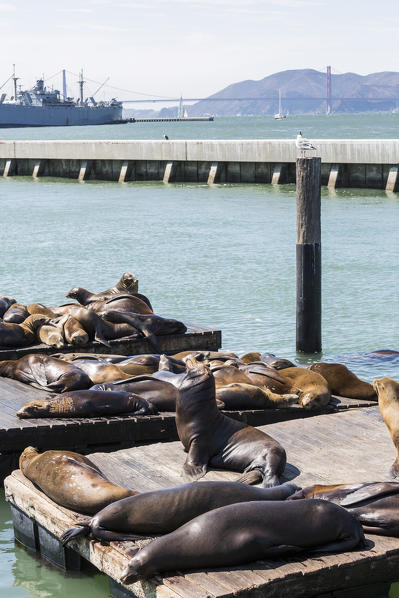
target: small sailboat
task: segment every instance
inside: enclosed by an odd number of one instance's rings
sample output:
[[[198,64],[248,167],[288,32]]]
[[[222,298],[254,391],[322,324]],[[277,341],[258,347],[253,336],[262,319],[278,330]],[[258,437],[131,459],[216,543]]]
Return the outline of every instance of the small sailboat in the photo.
[[[277,112],[274,116],[274,119],[279,120],[285,119],[286,117],[286,116],[282,111],[281,93],[281,89],[279,89],[279,99],[278,114]]]

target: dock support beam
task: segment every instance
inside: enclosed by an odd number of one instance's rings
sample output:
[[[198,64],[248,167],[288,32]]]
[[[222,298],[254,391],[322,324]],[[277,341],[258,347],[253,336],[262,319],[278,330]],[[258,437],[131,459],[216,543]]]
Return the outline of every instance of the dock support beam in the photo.
[[[82,183],[85,179],[87,173],[88,175],[88,161],[85,160],[81,162],[81,165],[78,177],[78,181]]]
[[[127,176],[128,171],[129,163],[128,161],[124,161],[122,164],[118,181],[120,183],[124,183]]]
[[[271,184],[276,185],[277,185],[280,183],[280,179],[282,170],[282,164],[280,163],[276,164],[275,163],[274,167],[271,180]]]
[[[386,185],[385,190],[388,191],[394,192],[396,188],[398,177],[398,166],[392,166],[389,171],[389,172]]]
[[[3,175],[3,177],[6,177],[11,176],[14,170],[15,163],[14,162],[12,159],[7,159],[5,165]]]
[[[330,169],[329,178],[327,186],[328,188],[335,189],[336,186],[339,173],[339,164],[332,164]]]
[[[32,174],[32,178],[39,178],[40,173],[42,169],[42,162],[41,160],[37,160],[35,163]]]
[[[213,162],[211,165],[209,172],[207,183],[209,185],[215,184],[216,179],[218,171],[218,162]]]
[[[167,184],[172,181],[172,178],[175,170],[173,161],[169,161],[166,165],[163,177],[163,183]]]
[[[297,220],[296,271],[297,285],[296,312],[296,347],[297,351],[308,353],[320,352],[322,347],[321,338],[321,221],[320,217],[321,209],[321,158],[315,157],[311,158],[298,158],[296,162],[296,174]]]

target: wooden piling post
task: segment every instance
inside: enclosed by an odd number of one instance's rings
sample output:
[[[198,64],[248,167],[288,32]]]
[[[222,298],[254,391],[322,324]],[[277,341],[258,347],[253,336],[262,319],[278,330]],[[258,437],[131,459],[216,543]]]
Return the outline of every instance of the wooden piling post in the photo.
[[[321,338],[321,228],[320,224],[321,202],[321,158],[317,157],[310,158],[297,158],[296,165],[297,226],[296,264],[297,272],[296,329],[296,347],[297,351],[308,353],[320,352],[322,347]]]

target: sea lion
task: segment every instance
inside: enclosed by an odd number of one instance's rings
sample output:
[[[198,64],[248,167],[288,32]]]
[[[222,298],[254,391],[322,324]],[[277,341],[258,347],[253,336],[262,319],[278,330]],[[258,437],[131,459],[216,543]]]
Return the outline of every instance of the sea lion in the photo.
[[[49,321],[48,317],[38,314],[29,316],[22,324],[0,322],[0,346],[9,347],[18,347],[31,345],[35,342],[37,330]]]
[[[41,454],[33,447],[28,447],[22,453],[19,460],[19,467],[23,474],[43,491],[51,500],[64,507],[91,516],[111,503],[118,500],[138,494],[137,492],[115,485],[105,477],[94,463],[82,455],[70,451],[48,450]]]
[[[299,389],[299,404],[306,409],[320,409],[325,407],[331,400],[331,393],[327,382],[324,377],[318,373],[305,368],[295,367],[280,369],[279,374],[297,389]]]
[[[234,353],[226,351],[222,351],[220,352],[216,351],[200,350],[188,350],[171,355],[176,359],[183,360],[189,356],[194,355],[198,361],[205,360],[210,361],[214,359],[220,359],[224,358],[231,359],[238,359],[238,355]]]
[[[42,304],[38,303],[33,303],[35,304],[29,304],[27,307],[27,311],[28,311],[30,315],[36,314],[40,314],[45,315],[49,317],[49,319],[53,319],[57,317],[55,313],[48,308]]]
[[[65,340],[68,344],[81,345],[86,345],[89,341],[89,336],[88,334],[77,319],[70,315],[66,315],[64,320],[62,323],[63,329],[63,333]]]
[[[301,490],[290,496],[288,500],[309,499],[317,498],[333,502],[349,510],[362,525],[364,532],[380,535],[399,537],[399,482],[369,482],[358,484],[318,485],[312,485]]]
[[[222,387],[216,388],[216,398],[219,402],[218,407],[225,409],[255,409],[280,408],[287,407],[298,402],[298,395],[294,394],[280,394],[274,393],[268,389],[249,384],[239,383],[235,383]]]
[[[65,345],[65,341],[62,327],[60,327],[56,321],[52,320],[40,327],[38,333],[38,337],[41,343],[54,347],[59,348],[63,347]]]
[[[87,305],[87,308],[101,315],[108,314],[109,311],[128,312],[136,314],[152,314],[153,312],[145,302],[137,297],[132,295],[128,295],[116,295],[108,299],[95,301]]]
[[[6,322],[17,323],[21,323],[30,315],[25,305],[18,303],[13,303],[3,315],[3,321]]]
[[[395,447],[398,452],[397,456],[391,467],[390,473],[394,478],[399,477],[399,383],[391,378],[385,377],[373,381],[373,385],[378,397],[378,403],[381,414],[388,429]]]
[[[116,323],[121,323],[126,322],[135,328],[144,336],[149,339],[157,352],[161,353],[156,336],[174,334],[183,334],[187,331],[187,327],[181,322],[177,320],[163,317],[153,314],[148,314],[114,311],[108,311],[106,314],[106,320]]]
[[[243,363],[248,364],[249,364],[256,361],[260,361],[261,354],[258,352],[250,352],[241,356],[240,359]]]
[[[343,364],[333,363],[327,363],[321,362],[310,365],[309,369],[318,373],[326,379],[332,393],[336,395],[349,398],[360,399],[377,400],[376,392],[371,384],[361,380]]]
[[[295,367],[295,364],[288,360],[283,358],[277,358],[274,354],[268,353],[262,353],[259,360],[274,368],[278,370],[287,368],[291,367]]]
[[[85,330],[89,337],[89,341],[95,340],[106,346],[110,346],[104,335],[104,324],[100,316],[84,307],[74,304],[69,306],[67,311],[61,316],[64,317],[71,316],[77,320],[83,330]]]
[[[76,390],[78,391],[66,392],[50,399],[36,400],[31,401],[25,404],[16,414],[19,418],[30,418],[43,417],[47,418],[72,417],[95,417],[110,416],[125,413],[133,413],[136,415],[145,415],[156,414],[157,411],[154,406],[135,394],[126,392],[99,391],[87,390]]]
[[[176,425],[179,438],[188,454],[183,469],[183,474],[187,481],[194,481],[205,475],[209,464],[214,467],[244,472],[238,481],[255,484],[263,480],[264,487],[279,485],[279,477],[284,471],[286,460],[286,453],[282,446],[270,436],[257,429],[225,416],[217,409],[214,377],[206,365],[191,358],[187,358],[188,371],[184,374],[179,386],[179,391],[176,406]]]
[[[175,359],[175,358],[162,354],[159,359],[158,366],[158,371],[169,371],[173,373],[183,373],[186,369],[186,365],[184,361]]]
[[[195,518],[176,530],[151,542],[135,554],[122,574],[121,579],[122,583],[131,583],[142,578],[147,578],[164,571],[236,566],[249,562],[303,552],[336,552],[352,550],[359,545],[365,546],[365,540],[361,525],[349,512],[335,504],[320,500],[291,501],[245,502],[221,507],[207,512]]]
[[[71,363],[85,372],[93,382],[93,384],[99,384],[130,378],[129,374],[126,374],[118,365],[98,360],[94,360],[82,358],[75,360]]]
[[[122,290],[115,293],[111,293],[107,292],[98,294],[94,294],[87,290],[81,287],[75,287],[66,293],[66,297],[77,300],[81,305],[87,306],[97,301],[102,301],[110,299],[114,296],[131,294],[132,296],[136,297],[145,303],[152,310],[152,306],[150,300],[144,295],[138,292],[130,293],[126,291]]]
[[[292,390],[292,385],[280,375],[278,371],[262,363],[257,362],[249,364],[240,364],[236,362],[228,361],[223,364],[216,364],[214,360],[210,366],[215,378],[216,389],[230,384],[237,383],[252,384],[269,390],[275,393],[284,394],[289,394]]]
[[[0,296],[0,318],[2,318],[4,314],[9,308],[12,304],[16,303],[16,301],[14,298],[6,296]]]
[[[177,387],[166,381],[156,379],[151,376],[143,375],[107,383],[94,385],[90,390],[117,391],[131,392],[138,395],[153,405],[159,411],[175,411],[178,391]]]
[[[26,355],[16,360],[6,360],[0,362],[0,376],[11,378],[40,389],[58,393],[81,389],[87,389],[93,385],[92,381],[87,374],[75,365],[45,354],[36,353]]]
[[[121,373],[120,378],[151,374],[157,370],[159,358],[156,362],[156,366],[142,364],[133,359],[132,360],[128,359],[124,356],[116,357],[115,360],[111,359],[107,359],[108,356],[101,354],[96,355],[96,354],[72,353],[73,354],[55,354],[53,355],[69,362],[85,362],[87,366],[93,369],[96,369],[95,363],[98,363],[98,369],[113,365],[118,367]],[[113,376],[112,379],[118,379]]]
[[[126,541],[135,539],[131,534],[152,535],[170,533],[194,518],[208,511],[231,504],[253,501],[271,501],[284,500],[300,489],[294,484],[286,484],[271,488],[259,488],[235,482],[215,481],[199,483],[194,483],[148,492],[137,494],[138,500],[129,497],[106,507],[88,522],[77,527],[73,527],[62,534],[61,541],[65,546],[73,537],[90,534],[96,539],[108,541]]]
[[[138,292],[138,280],[134,275],[129,272],[125,272],[115,286],[100,293],[94,294],[80,287],[76,287],[67,293],[67,297],[74,298],[84,305],[91,303],[97,300],[102,300],[110,298],[115,295],[125,294],[130,294],[134,296],[137,296],[146,302],[152,310],[152,308],[148,298]],[[75,290],[81,290],[80,299],[69,294]]]

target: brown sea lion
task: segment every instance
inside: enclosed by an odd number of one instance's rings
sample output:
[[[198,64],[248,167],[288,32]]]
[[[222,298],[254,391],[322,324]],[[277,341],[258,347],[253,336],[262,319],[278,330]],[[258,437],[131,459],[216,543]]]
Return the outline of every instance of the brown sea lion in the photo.
[[[149,299],[144,295],[138,292],[132,293],[128,293],[123,290],[117,293],[99,294],[94,294],[87,290],[81,287],[75,287],[66,293],[66,297],[77,300],[81,305],[87,306],[98,301],[102,301],[107,300],[115,296],[121,295],[125,295],[130,294],[144,302],[152,311],[152,306]]]
[[[72,316],[68,314],[60,320],[59,325],[62,329],[63,335],[66,343],[68,344],[81,345],[86,345],[89,341],[89,336],[78,320]]]
[[[188,356],[194,355],[198,361],[205,360],[210,361],[214,359],[219,359],[223,358],[232,359],[238,359],[238,355],[234,353],[226,351],[221,351],[195,350],[187,350],[171,355],[176,359],[184,360]]]
[[[360,524],[349,512],[335,504],[320,500],[245,502],[221,507],[207,512],[195,518],[176,530],[151,542],[135,554],[122,574],[121,579],[122,583],[129,583],[167,571],[193,569],[205,569],[217,567],[230,567],[262,559],[279,558],[283,555],[305,552],[344,552],[365,545],[364,535]]]
[[[336,395],[349,398],[360,399],[377,400],[376,392],[371,384],[361,380],[343,364],[333,363],[329,363],[319,362],[311,365],[309,369],[318,373],[326,379],[332,393]]]
[[[287,407],[298,402],[298,395],[294,394],[280,394],[274,393],[268,389],[249,384],[239,383],[235,383],[222,387],[216,388],[216,398],[219,402],[218,407],[225,409],[256,409],[279,408]]]
[[[261,354],[258,352],[250,352],[241,356],[240,359],[243,363],[248,364],[249,364],[256,361],[260,361]]]
[[[211,364],[211,369],[215,378],[216,388],[223,387],[235,383],[240,383],[256,385],[262,388],[266,388],[275,393],[284,394],[289,394],[292,389],[292,385],[282,378],[278,371],[270,367],[265,364],[256,362],[251,364],[240,364],[228,361],[222,364],[216,366],[214,360]]]
[[[53,319],[57,317],[55,313],[48,308],[42,304],[38,303],[33,303],[35,304],[29,304],[27,307],[27,311],[28,311],[30,315],[36,314],[40,314],[45,315],[49,317],[49,319]]]
[[[32,345],[35,342],[38,329],[49,321],[48,317],[38,314],[29,316],[22,324],[6,323],[0,321],[0,346],[9,347],[16,347]]]
[[[104,315],[111,311],[125,312],[137,314],[152,314],[153,312],[144,301],[133,295],[116,295],[108,299],[96,301],[87,305],[87,308],[101,315]]]
[[[238,481],[255,484],[263,480],[264,487],[279,485],[279,477],[284,471],[286,460],[285,449],[270,436],[257,429],[223,415],[218,409],[216,404],[214,376],[206,365],[193,359],[187,358],[188,371],[184,374],[179,386],[179,391],[176,406],[176,425],[179,438],[188,454],[183,469],[183,474],[188,481],[194,481],[205,475],[209,464],[214,467],[244,472]]]
[[[294,484],[286,484],[272,488],[259,488],[235,482],[215,481],[199,483],[194,483],[138,494],[139,500],[124,499],[106,507],[88,522],[78,527],[71,528],[62,534],[61,541],[65,546],[73,537],[90,534],[96,539],[108,541],[124,541],[136,539],[131,534],[154,535],[169,533],[197,516],[214,509],[231,504],[254,501],[271,501],[284,500],[300,489]]]
[[[77,289],[79,289],[84,292],[81,299],[86,302],[81,304],[85,305],[98,300],[102,300],[110,298],[115,295],[125,294],[138,295],[138,279],[134,275],[129,272],[124,272],[115,286],[97,294],[94,294],[80,287],[76,287],[67,293],[66,297],[71,296],[68,294]],[[74,298],[78,300],[77,297],[72,297]]]
[[[60,393],[72,390],[85,389],[90,388],[93,383],[87,374],[73,364],[64,361],[45,354],[36,353],[26,355],[16,360],[10,360],[0,361],[0,376],[11,378],[43,390]]]
[[[390,472],[393,477],[399,477],[399,383],[391,378],[385,377],[373,381],[373,385],[378,397],[378,403],[381,414],[392,438],[392,441],[398,453],[394,463],[392,464]]]
[[[149,339],[157,352],[161,352],[157,340],[157,336],[173,334],[183,334],[187,331],[187,327],[181,322],[177,320],[169,318],[165,318],[154,314],[144,314],[127,312],[122,313],[118,311],[109,311],[106,315],[106,319],[114,323],[121,323],[126,322],[135,328],[144,336]]]
[[[109,347],[110,345],[104,335],[104,325],[100,316],[84,307],[74,304],[69,306],[67,311],[63,314],[64,318],[68,315],[76,319],[83,330],[85,330],[89,337],[90,342],[91,341],[95,340]]]
[[[0,318],[2,318],[4,314],[9,308],[9,307],[15,303],[17,302],[14,298],[6,296],[0,296]]]
[[[17,323],[21,323],[30,315],[25,305],[18,303],[13,303],[3,315],[3,321],[6,322]]]
[[[290,367],[295,367],[295,364],[288,360],[283,358],[277,358],[274,354],[268,353],[262,353],[259,360],[274,368],[278,370],[283,369]]]
[[[19,467],[23,474],[43,491],[51,500],[64,507],[91,516],[111,503],[118,500],[138,494],[137,492],[118,486],[107,480],[95,464],[86,457],[77,453],[66,451],[48,450],[41,454],[33,447],[28,447],[22,453],[19,460]]]
[[[38,333],[38,337],[41,343],[58,348],[65,346],[65,341],[62,327],[60,327],[56,321],[52,320],[40,327]]]
[[[363,529],[366,533],[388,536],[399,537],[399,482],[370,482],[358,484],[316,485],[310,486],[296,492],[289,500],[308,499],[317,498],[333,502],[349,510],[362,525]]]
[[[159,359],[158,368],[159,371],[169,371],[175,373],[181,373],[186,371],[186,365],[184,361],[175,359],[175,358],[162,354]]]
[[[130,378],[129,374],[126,374],[117,364],[82,358],[81,359],[77,359],[70,363],[82,370],[86,373],[93,382],[93,384],[98,384],[110,382],[123,379]]]
[[[331,393],[327,382],[324,377],[318,373],[305,368],[295,367],[281,369],[278,373],[294,387],[299,389],[299,404],[306,409],[320,409],[325,407],[331,400]]]
[[[151,376],[143,375],[107,383],[94,385],[90,390],[117,391],[130,392],[138,395],[153,405],[159,411],[175,411],[176,407],[176,402],[178,391],[177,387],[166,381],[156,379]]]
[[[36,400],[31,401],[25,404],[16,414],[19,418],[31,418],[42,417],[49,418],[53,417],[57,418],[64,417],[95,417],[110,416],[125,413],[131,413],[137,415],[145,415],[156,414],[157,411],[154,406],[135,394],[126,392],[99,391],[87,390],[76,390],[78,391],[66,392],[50,399]]]

